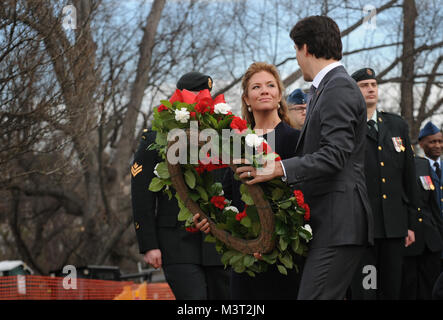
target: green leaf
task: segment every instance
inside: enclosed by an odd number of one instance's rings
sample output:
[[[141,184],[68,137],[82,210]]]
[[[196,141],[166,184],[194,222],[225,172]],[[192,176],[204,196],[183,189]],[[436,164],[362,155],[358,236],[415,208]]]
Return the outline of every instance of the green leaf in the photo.
[[[212,235],[211,234],[207,234],[204,240],[204,242],[212,243],[216,243],[216,238]]]
[[[165,185],[164,181],[157,177],[154,177],[151,181],[150,185],[149,186],[149,190],[153,192],[157,192],[161,190],[164,186]]]
[[[161,162],[156,166],[156,170],[161,179],[166,179],[170,178],[170,176],[166,162]]]
[[[283,263],[286,268],[291,269],[293,268],[293,263],[291,255],[287,253],[283,256],[279,255],[278,259]]]
[[[271,253],[270,254],[262,255],[263,260],[268,263],[270,264],[274,264],[276,261],[278,254],[278,252],[275,248],[274,251]]]
[[[241,224],[247,228],[251,227],[251,219],[247,216],[243,218],[240,222]]]
[[[196,189],[200,196],[204,201],[208,201],[208,195],[205,189],[202,187],[198,185],[197,184]]]
[[[280,199],[281,199],[284,194],[284,190],[280,188],[276,188],[272,190],[272,200],[276,201]]]
[[[189,195],[189,196],[195,203],[199,198],[200,200],[200,195],[198,193],[190,192]]]
[[[288,243],[283,237],[280,237],[279,242],[279,247],[281,251],[285,251],[287,249]]]
[[[282,235],[286,235],[288,233],[288,229],[287,225],[286,225],[282,222],[280,220],[276,219],[275,224],[275,230],[276,234],[282,236]]]
[[[233,267],[233,270],[238,273],[240,273],[244,272],[246,268],[245,267],[244,265],[237,265]]]
[[[182,207],[179,212],[177,219],[179,221],[187,221],[188,219],[193,217],[193,215],[186,207]]]
[[[225,265],[227,265],[232,257],[236,254],[238,254],[238,251],[233,250],[229,250],[224,253],[221,258],[221,262]]]
[[[214,195],[218,195],[217,196],[221,194],[223,190],[223,187],[221,183],[217,182],[218,183],[213,183],[210,188],[210,194]]]
[[[284,275],[287,275],[287,271],[285,267],[283,265],[279,265],[278,263],[277,267],[279,272]]]
[[[166,145],[167,143],[167,135],[161,132],[157,132],[156,137],[156,141],[155,139],[156,144],[162,145]]]
[[[186,183],[191,189],[194,189],[196,185],[196,179],[193,172],[189,169],[185,171],[184,176]]]
[[[245,255],[243,259],[243,264],[246,266],[244,267],[249,267],[254,263],[256,259],[251,255]]]
[[[242,184],[240,187],[241,196],[241,200],[246,204],[249,206],[255,205],[254,204],[253,200],[249,193],[246,185]]]
[[[254,277],[255,277],[255,273],[253,271],[247,270],[245,271],[249,276]]]
[[[287,200],[285,201],[280,203],[279,206],[280,208],[285,209],[289,208],[292,204],[293,203],[289,200]]]
[[[160,103],[168,108],[171,108],[172,106],[172,104],[167,100],[160,100]]]
[[[243,254],[239,253],[238,253],[232,257],[231,258],[229,262],[231,265],[235,266],[238,262],[242,260],[243,256]]]

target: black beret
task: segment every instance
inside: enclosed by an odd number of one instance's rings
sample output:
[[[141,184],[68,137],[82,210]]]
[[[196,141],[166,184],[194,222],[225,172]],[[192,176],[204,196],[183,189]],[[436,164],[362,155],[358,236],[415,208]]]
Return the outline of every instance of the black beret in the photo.
[[[178,81],[176,85],[177,89],[181,90],[185,89],[189,91],[200,91],[206,89],[210,91],[212,90],[213,82],[211,77],[207,75],[205,75],[199,72],[193,72],[195,71],[184,74]]]
[[[358,70],[351,75],[352,78],[357,82],[364,80],[373,79],[375,79],[375,73],[373,69],[369,68],[363,68],[359,70]]]

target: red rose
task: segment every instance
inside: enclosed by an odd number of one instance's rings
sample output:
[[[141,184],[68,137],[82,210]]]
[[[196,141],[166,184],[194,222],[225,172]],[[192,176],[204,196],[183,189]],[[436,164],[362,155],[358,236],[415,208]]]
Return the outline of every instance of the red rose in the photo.
[[[247,216],[246,211],[246,206],[244,210],[244,211],[240,213],[236,214],[236,220],[239,221],[240,221]]]
[[[298,205],[301,206],[304,204],[304,196],[302,192],[303,191],[298,190],[294,190],[294,195],[296,199]]]
[[[225,202],[226,198],[222,196],[213,196],[210,201],[214,206],[220,209],[224,209],[225,205]]]
[[[257,151],[258,153],[262,153],[262,151],[265,155],[272,151],[271,147],[264,141],[263,141],[261,145],[258,148],[257,146]]]
[[[304,219],[305,221],[309,221],[310,219],[310,209],[308,205],[309,204],[303,203],[302,207],[305,211]]]
[[[195,110],[200,113],[203,114],[207,112],[214,113],[214,104],[213,100],[209,97],[205,97],[198,101],[197,105],[195,106]]]
[[[190,113],[190,117],[192,118],[196,118],[196,112],[191,111]]]
[[[184,229],[188,232],[193,233],[199,232],[199,229],[194,227],[187,227]]]
[[[157,108],[158,112],[160,112],[165,111],[169,109],[165,106],[163,105],[161,105]]]
[[[231,128],[234,129],[235,132],[241,134],[247,129],[247,122],[239,117],[234,117],[230,125]]]
[[[278,156],[273,160],[276,161],[281,161],[281,157],[279,156]]]

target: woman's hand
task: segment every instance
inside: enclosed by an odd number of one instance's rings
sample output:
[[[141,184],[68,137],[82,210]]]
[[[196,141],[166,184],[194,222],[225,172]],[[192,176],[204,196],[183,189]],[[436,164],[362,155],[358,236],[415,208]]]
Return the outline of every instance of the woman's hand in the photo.
[[[199,221],[200,215],[199,213],[198,213],[193,216],[193,220],[195,227],[206,234],[208,234],[210,231],[210,227],[208,222],[206,218],[202,219],[204,220]]]
[[[144,256],[144,261],[148,264],[152,266],[156,269],[160,268],[162,265],[162,258],[161,251],[158,249],[154,249],[147,251]]]

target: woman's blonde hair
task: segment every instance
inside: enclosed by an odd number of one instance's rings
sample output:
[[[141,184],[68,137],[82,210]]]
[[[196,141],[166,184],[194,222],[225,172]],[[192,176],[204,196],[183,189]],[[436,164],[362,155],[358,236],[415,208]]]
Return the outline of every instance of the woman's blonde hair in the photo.
[[[244,98],[247,96],[247,91],[250,79],[255,74],[259,72],[265,71],[273,75],[276,80],[278,87],[280,93],[282,97],[281,101],[279,103],[278,114],[281,120],[292,126],[291,121],[288,115],[288,108],[285,99],[283,98],[285,90],[284,86],[277,69],[274,65],[263,62],[253,62],[249,67],[245,73],[242,79],[242,106],[241,110],[243,119],[244,119],[250,124],[252,128],[255,126],[255,122],[252,111],[250,113],[248,110],[248,106],[246,103]]]

